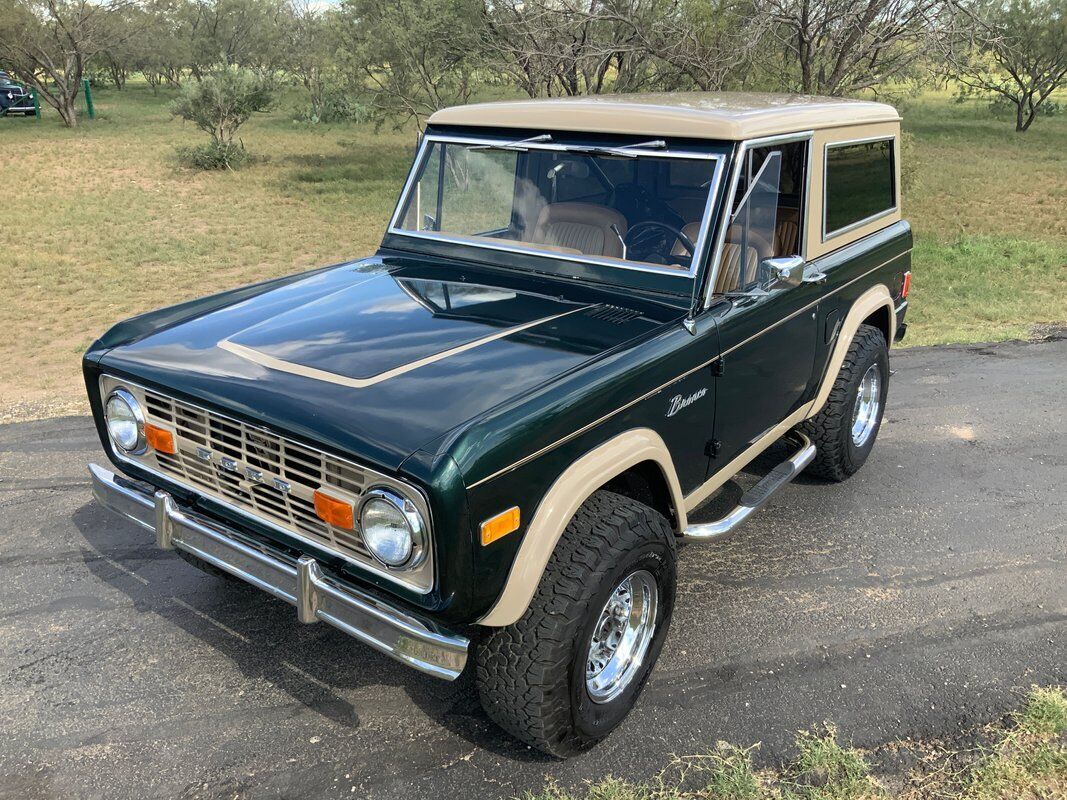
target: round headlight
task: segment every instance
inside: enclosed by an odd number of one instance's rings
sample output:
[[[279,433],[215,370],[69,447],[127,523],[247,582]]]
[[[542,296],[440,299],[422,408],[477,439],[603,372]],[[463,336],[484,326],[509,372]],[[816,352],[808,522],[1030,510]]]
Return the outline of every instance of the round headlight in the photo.
[[[367,492],[360,508],[360,527],[367,547],[376,559],[389,568],[412,568],[422,561],[424,547],[424,527],[421,515],[413,503],[392,490],[384,488],[375,488]]]
[[[128,391],[122,388],[116,388],[108,397],[105,407],[105,416],[108,432],[116,446],[126,454],[139,454],[145,451],[146,447],[144,435],[144,415],[135,397]]]

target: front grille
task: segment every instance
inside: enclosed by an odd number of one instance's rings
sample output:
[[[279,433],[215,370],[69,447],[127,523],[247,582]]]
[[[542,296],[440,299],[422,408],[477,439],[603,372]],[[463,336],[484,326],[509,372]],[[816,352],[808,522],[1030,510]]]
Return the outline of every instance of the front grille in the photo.
[[[176,432],[177,454],[153,453],[159,470],[202,492],[267,520],[350,558],[369,563],[372,559],[359,533],[329,525],[315,514],[313,500],[315,490],[326,487],[340,490],[355,500],[367,486],[368,472],[355,465],[263,430],[147,390],[145,396],[148,419]]]

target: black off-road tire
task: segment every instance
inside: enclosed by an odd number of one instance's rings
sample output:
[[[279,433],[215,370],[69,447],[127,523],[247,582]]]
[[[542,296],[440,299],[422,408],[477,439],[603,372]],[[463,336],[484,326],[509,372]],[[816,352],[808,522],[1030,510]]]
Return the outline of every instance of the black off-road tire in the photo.
[[[186,551],[176,547],[174,551],[181,559],[212,577],[224,579],[233,582],[244,583],[233,575],[221,569]]]
[[[840,482],[851,476],[863,466],[874,446],[884,413],[889,381],[889,361],[887,341],[881,331],[871,325],[860,325],[850,345],[825,405],[816,416],[800,424],[797,429],[810,438],[816,447],[816,455],[805,472],[831,481]],[[879,412],[874,428],[862,447],[854,444],[851,428],[858,390],[863,377],[872,364],[877,364],[881,372]]]
[[[528,609],[515,624],[492,630],[480,644],[476,654],[476,680],[480,700],[488,715],[511,735],[542,751],[561,759],[592,747],[618,726],[635,703],[660,652],[670,624],[676,591],[676,557],[674,533],[666,518],[648,506],[613,492],[597,491],[579,508],[559,541]],[[659,593],[656,625],[642,666],[619,696],[606,703],[593,703],[586,687],[587,649],[600,613],[614,589],[636,570],[647,570],[654,575]]]

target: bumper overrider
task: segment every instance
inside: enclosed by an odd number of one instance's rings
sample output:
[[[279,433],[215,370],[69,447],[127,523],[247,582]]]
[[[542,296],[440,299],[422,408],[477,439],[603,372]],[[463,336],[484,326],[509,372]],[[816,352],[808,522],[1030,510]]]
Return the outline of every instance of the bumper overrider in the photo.
[[[263,542],[254,540],[218,522],[179,505],[168,492],[149,490],[99,465],[89,465],[95,499],[103,506],[155,533],[156,543],[163,549],[181,549],[297,607],[298,620],[307,624],[323,620],[377,650],[427,674],[449,680],[457,678],[466,664],[469,639],[441,629],[344,585],[329,576],[314,559],[306,555],[296,560]]]

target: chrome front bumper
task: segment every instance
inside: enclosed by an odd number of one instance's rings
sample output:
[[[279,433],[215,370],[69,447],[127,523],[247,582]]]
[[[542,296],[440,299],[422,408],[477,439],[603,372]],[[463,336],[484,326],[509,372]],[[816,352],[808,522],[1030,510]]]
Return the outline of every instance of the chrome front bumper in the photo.
[[[449,680],[457,678],[466,664],[469,639],[432,626],[336,581],[327,575],[313,558],[306,556],[296,559],[221,524],[179,506],[167,492],[157,490],[153,495],[105,468],[89,464],[94,496],[101,505],[153,532],[161,549],[179,548],[297,607],[298,620],[307,624],[323,620],[368,645],[422,672]]]

